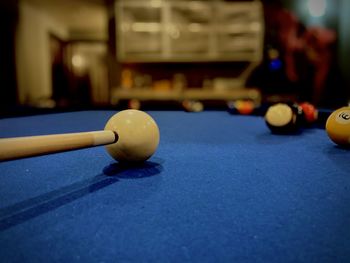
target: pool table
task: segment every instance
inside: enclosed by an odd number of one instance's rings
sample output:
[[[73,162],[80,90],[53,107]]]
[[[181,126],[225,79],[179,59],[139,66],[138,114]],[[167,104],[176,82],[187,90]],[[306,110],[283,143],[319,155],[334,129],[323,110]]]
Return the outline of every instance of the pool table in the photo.
[[[207,111],[196,113],[177,111],[148,111],[159,125],[161,136],[160,144],[155,154],[144,164],[130,167],[118,163],[109,156],[103,146],[17,160],[0,163],[0,262],[318,262],[348,262],[350,258],[350,151],[338,147],[330,141],[324,129],[317,128],[307,129],[295,135],[274,135],[270,133],[262,117],[234,115],[224,111]],[[0,137],[8,137],[101,130],[114,111],[82,111],[0,119]]]

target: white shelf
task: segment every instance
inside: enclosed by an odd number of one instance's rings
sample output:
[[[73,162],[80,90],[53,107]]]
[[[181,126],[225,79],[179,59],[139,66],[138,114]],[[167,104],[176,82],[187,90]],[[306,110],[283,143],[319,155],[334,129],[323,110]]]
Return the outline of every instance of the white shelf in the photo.
[[[242,2],[205,1],[201,0],[194,1],[174,0],[153,1],[148,0],[118,0],[115,6],[116,13],[117,43],[118,50],[117,59],[121,62],[171,62],[229,61],[260,62],[262,57],[264,26],[262,5],[260,1]],[[250,43],[249,49],[239,48],[238,46],[247,46],[243,43]]]

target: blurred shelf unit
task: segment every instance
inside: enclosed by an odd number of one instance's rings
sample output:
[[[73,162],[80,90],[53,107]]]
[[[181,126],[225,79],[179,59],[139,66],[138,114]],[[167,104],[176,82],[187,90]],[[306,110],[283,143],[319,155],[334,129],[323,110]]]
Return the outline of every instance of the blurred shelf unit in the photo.
[[[230,62],[244,65],[235,77],[221,81],[220,76],[216,77],[220,81],[208,89],[202,88],[190,88],[161,90],[152,88],[152,84],[147,88],[139,88],[130,86],[126,89],[118,87],[112,90],[112,103],[116,103],[120,100],[136,99],[143,100],[222,100],[227,101],[239,99],[250,99],[259,103],[261,98],[259,90],[253,89],[245,89],[246,81],[253,69],[262,62],[263,50],[264,22],[262,4],[259,0],[227,2],[219,0],[212,1],[198,0],[117,0],[115,4],[117,61],[126,66],[135,64],[146,65],[164,63],[193,63]]]
[[[262,5],[260,1],[240,2],[177,0],[120,0],[115,3],[117,39],[117,59],[121,62],[168,62],[242,61],[256,63],[261,61],[262,57],[264,26]]]

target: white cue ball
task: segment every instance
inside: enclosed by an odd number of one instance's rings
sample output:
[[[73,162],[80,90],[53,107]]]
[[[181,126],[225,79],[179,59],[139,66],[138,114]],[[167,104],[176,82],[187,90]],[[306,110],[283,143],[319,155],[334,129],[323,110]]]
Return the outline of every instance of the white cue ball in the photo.
[[[111,130],[117,133],[118,137],[118,141],[114,144],[106,145],[106,149],[111,156],[115,159],[122,162],[141,162],[146,160],[151,157],[156,150],[158,146],[160,138],[159,129],[153,118],[145,112],[137,110],[129,109],[120,112],[111,117],[108,121],[105,127],[105,130]]]

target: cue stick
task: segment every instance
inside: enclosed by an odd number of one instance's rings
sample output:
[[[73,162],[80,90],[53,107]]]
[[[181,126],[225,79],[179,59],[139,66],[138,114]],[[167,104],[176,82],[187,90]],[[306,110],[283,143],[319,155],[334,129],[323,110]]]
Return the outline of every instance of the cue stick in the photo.
[[[101,145],[111,144],[117,142],[118,136],[115,132],[106,130],[107,131],[98,131],[74,133],[47,135],[23,137],[11,138],[6,138],[0,139],[0,161],[10,160],[47,154],[73,150]]]

